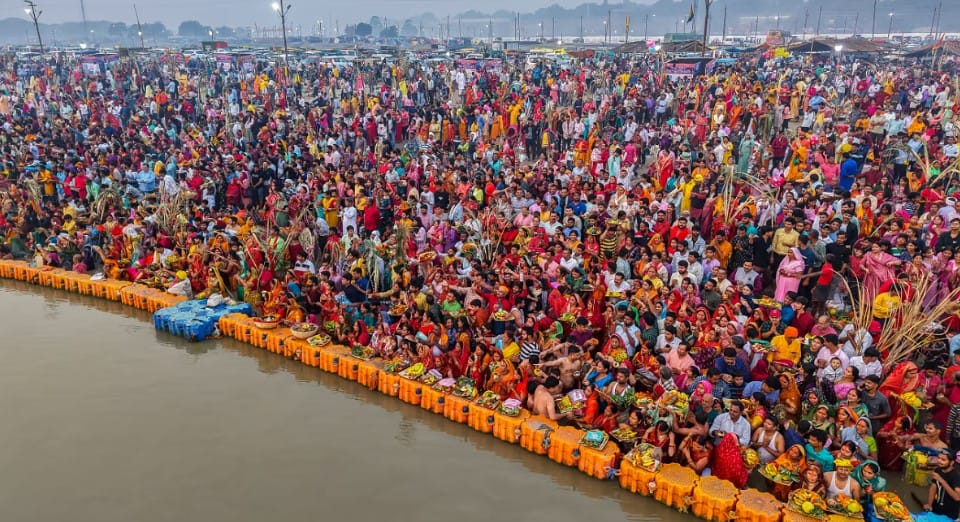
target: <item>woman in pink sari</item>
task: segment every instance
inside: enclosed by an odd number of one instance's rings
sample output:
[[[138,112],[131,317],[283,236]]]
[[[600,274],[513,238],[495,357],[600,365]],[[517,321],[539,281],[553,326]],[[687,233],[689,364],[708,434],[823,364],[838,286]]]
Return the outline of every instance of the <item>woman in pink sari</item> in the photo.
[[[775,300],[779,302],[784,302],[787,292],[797,292],[805,266],[803,258],[798,248],[793,247],[782,260],[778,268],[776,279]]]
[[[881,285],[896,278],[896,268],[902,263],[899,259],[889,254],[890,243],[882,240],[873,244],[870,251],[863,256],[862,265],[865,270],[862,286],[862,294],[861,298],[871,302],[876,296]]]

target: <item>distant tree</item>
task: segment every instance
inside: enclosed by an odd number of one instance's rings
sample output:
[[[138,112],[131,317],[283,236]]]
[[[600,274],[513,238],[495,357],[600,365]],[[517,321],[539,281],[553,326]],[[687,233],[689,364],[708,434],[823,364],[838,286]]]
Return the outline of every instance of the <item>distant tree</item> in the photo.
[[[155,23],[142,24],[142,30],[144,37],[163,37],[167,35],[168,31],[163,23],[159,22],[153,22]]]
[[[178,28],[178,35],[184,37],[207,37],[210,28],[199,23],[199,22],[192,20],[181,22]]]
[[[121,36],[127,32],[127,27],[125,23],[121,23],[111,23],[108,28],[108,34],[115,36]]]
[[[384,21],[379,16],[373,15],[370,19],[368,23],[374,31],[379,31],[384,28]]]
[[[351,24],[349,24],[345,26],[344,31],[344,35],[349,36],[355,36],[356,32],[356,26]]]
[[[366,37],[370,36],[373,32],[373,28],[370,24],[361,22],[357,24],[354,30],[354,35],[360,37]]]
[[[216,32],[219,38],[232,38],[236,36],[235,29],[227,26],[222,26],[215,29]]]
[[[392,25],[383,29],[378,35],[382,38],[395,38],[399,37],[399,30],[396,25]]]
[[[419,26],[409,19],[404,22],[402,27],[399,32],[405,36],[419,36]]]

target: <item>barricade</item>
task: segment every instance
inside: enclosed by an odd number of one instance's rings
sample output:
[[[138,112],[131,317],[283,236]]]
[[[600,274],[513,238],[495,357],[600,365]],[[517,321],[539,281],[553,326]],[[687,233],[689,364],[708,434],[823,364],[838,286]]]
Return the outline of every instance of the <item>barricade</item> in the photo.
[[[551,434],[551,442],[547,450],[547,457],[560,464],[571,467],[577,467],[581,459],[581,449],[579,443],[584,434],[584,431],[568,426],[563,426],[558,428],[555,432]]]
[[[609,442],[602,449],[598,449],[583,445],[579,445],[580,459],[578,464],[578,468],[581,472],[598,479],[606,479],[610,475],[611,471],[616,469],[617,464],[620,454],[619,449],[616,444]]]
[[[691,512],[698,517],[715,522],[726,522],[734,512],[740,490],[731,482],[712,476],[700,477],[698,485],[693,492],[693,503],[691,507]]]
[[[739,498],[736,504],[734,519],[740,522],[780,522],[782,515],[782,510],[783,506],[773,495],[753,489],[747,489],[740,492]]]
[[[443,416],[448,419],[463,424],[467,422],[469,416],[471,404],[470,400],[465,398],[450,394],[445,399]]]
[[[675,463],[669,463],[662,466],[657,476],[654,498],[658,501],[668,506],[679,509],[688,508],[692,503],[692,492],[697,483],[698,475],[691,469]]]
[[[518,416],[512,416],[506,415],[498,411],[494,412],[494,424],[492,433],[495,438],[514,444],[519,444],[521,435],[521,425],[531,415],[527,410],[522,410]]]
[[[348,380],[354,381],[358,380],[359,364],[360,361],[350,355],[351,350],[345,346],[338,346],[342,351],[337,369],[337,373],[339,376]]]
[[[423,385],[419,381],[402,377],[401,376],[399,383],[398,398],[404,402],[414,405],[419,405],[422,397],[422,391]]]
[[[386,395],[396,397],[399,393],[400,385],[399,380],[401,379],[398,375],[380,371],[377,382],[377,387],[380,392]]]
[[[383,362],[375,359],[373,360],[363,361],[356,358],[356,364],[358,365],[357,376],[357,382],[362,385],[372,390],[376,389],[379,375],[383,367]]]
[[[546,455],[551,442],[552,433],[558,429],[557,423],[542,416],[537,415],[526,418],[521,424],[521,428],[520,445],[525,449],[539,455]]]
[[[425,385],[422,389],[421,399],[419,404],[422,409],[430,411],[437,414],[443,414],[446,400],[446,394],[440,390],[434,389]]]
[[[494,410],[473,403],[470,408],[467,425],[477,431],[484,433],[492,433],[495,422]]]
[[[621,487],[635,493],[645,496],[649,496],[656,487],[656,473],[635,465],[630,461],[623,459],[620,464],[620,470],[619,483]]]

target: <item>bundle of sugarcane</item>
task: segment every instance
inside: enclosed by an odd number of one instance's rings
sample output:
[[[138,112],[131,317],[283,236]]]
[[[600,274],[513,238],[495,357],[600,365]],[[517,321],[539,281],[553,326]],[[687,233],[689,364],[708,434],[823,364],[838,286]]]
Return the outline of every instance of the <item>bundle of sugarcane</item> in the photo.
[[[875,344],[888,354],[883,362],[884,370],[888,371],[902,361],[915,358],[930,341],[932,328],[939,321],[960,311],[960,288],[950,290],[944,298],[935,300],[932,304],[924,304],[929,292],[936,291],[937,277],[925,271],[911,282],[913,298],[908,300],[903,299],[893,316],[883,324],[879,336],[875,336]],[[855,301],[852,320],[856,332],[861,328],[869,327],[874,320],[874,306],[872,301],[860,298]],[[842,280],[849,294],[863,297],[863,292],[859,282],[854,281],[852,289],[848,281]],[[907,292],[901,291],[902,296]]]

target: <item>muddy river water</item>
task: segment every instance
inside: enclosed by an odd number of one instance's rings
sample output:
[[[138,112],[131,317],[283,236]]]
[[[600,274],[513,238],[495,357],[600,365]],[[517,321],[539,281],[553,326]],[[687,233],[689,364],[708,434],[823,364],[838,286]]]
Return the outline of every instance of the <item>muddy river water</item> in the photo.
[[[94,521],[98,522],[375,520],[460,521],[651,521],[696,520],[604,481],[598,481],[506,443],[337,377],[229,339],[192,343],[154,330],[149,314],[109,302],[0,279],[0,521]]]

